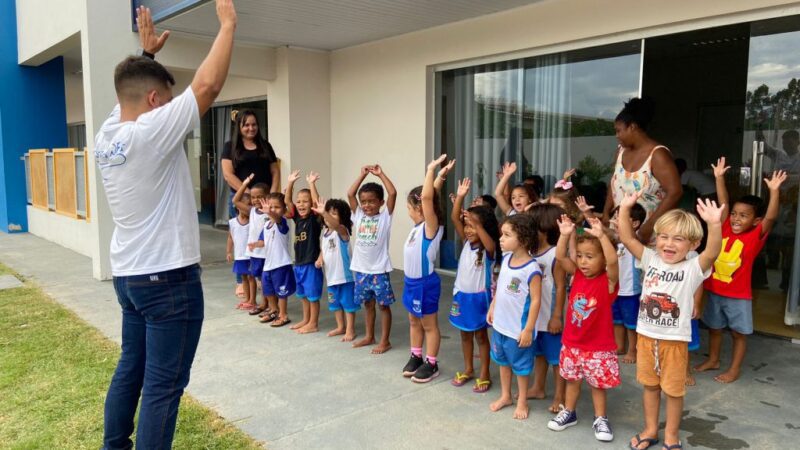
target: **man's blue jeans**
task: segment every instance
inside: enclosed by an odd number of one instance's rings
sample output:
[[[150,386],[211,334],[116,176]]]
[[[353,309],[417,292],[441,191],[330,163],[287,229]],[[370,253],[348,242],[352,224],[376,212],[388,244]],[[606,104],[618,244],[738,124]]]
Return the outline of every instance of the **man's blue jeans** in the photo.
[[[105,400],[104,449],[127,449],[132,447],[131,436],[134,430],[134,417],[141,394],[141,401],[135,447],[146,449],[170,449],[172,443],[180,399],[189,381],[190,371],[200,336],[204,314],[204,307],[199,264],[154,274],[114,278],[114,286],[122,311],[122,352]]]

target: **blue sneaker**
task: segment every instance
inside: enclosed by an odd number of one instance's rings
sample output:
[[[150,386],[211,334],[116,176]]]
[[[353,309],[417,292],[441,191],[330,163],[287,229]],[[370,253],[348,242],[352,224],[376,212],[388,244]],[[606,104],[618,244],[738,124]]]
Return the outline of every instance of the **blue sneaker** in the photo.
[[[593,429],[595,436],[597,440],[605,442],[609,442],[613,440],[614,436],[613,431],[608,420],[606,416],[595,417],[593,424]]]
[[[562,409],[554,418],[549,421],[547,425],[550,430],[557,431],[562,431],[572,426],[576,425],[578,421],[577,418],[576,412],[565,409]]]

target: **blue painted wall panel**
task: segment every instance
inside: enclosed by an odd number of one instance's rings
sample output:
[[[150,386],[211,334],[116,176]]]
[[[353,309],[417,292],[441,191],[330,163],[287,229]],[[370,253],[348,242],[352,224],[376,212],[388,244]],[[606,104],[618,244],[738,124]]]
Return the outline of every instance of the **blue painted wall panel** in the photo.
[[[0,1],[0,231],[8,232],[10,227],[20,227],[20,231],[27,231],[26,193],[24,163],[20,159],[29,148],[55,148],[67,146],[66,110],[63,61],[60,56],[38,67],[27,67],[18,65],[15,1]]]

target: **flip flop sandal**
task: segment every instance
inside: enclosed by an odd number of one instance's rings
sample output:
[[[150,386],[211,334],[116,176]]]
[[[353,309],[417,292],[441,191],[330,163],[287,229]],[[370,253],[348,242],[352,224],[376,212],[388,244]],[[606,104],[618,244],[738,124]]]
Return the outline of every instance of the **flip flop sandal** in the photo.
[[[476,379],[475,382],[474,386],[472,390],[475,393],[484,393],[486,392],[491,388],[492,384],[491,380]]]
[[[451,381],[451,385],[455,386],[456,387],[460,387],[464,385],[473,378],[473,377],[466,374],[460,372],[456,372],[455,376]]]
[[[670,445],[664,444],[662,448],[662,450],[672,450],[683,449],[681,441],[676,444]]]
[[[256,308],[251,309],[248,314],[252,316],[253,316],[261,314],[264,310],[264,309],[260,307],[256,307]]]
[[[258,317],[264,317],[273,314],[278,314],[278,311],[276,310],[266,309],[258,315],[260,316]]]
[[[633,437],[636,441],[635,445],[631,445],[629,446],[631,450],[644,450],[639,446],[643,443],[646,443],[648,446],[643,448],[646,449],[654,445],[658,444],[659,440],[656,438],[641,438],[639,434],[637,434]]]
[[[278,314],[272,313],[265,316],[261,317],[260,322],[263,323],[268,323],[274,321],[278,318]]]
[[[275,320],[270,326],[273,327],[278,328],[276,327],[281,327],[291,322],[291,320],[287,318],[287,319],[284,320],[280,319]]]

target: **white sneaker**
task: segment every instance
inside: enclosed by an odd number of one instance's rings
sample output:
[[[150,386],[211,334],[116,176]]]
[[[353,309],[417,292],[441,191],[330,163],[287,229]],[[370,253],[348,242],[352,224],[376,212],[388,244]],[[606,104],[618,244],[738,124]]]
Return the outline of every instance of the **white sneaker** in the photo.
[[[607,418],[605,416],[595,417],[592,427],[594,431],[595,437],[598,441],[608,442],[612,441],[614,437],[613,432],[611,428]]]

